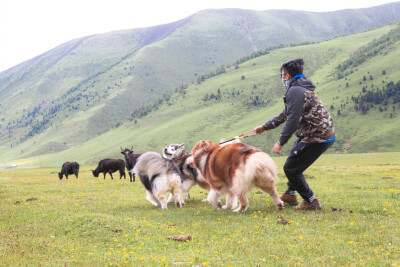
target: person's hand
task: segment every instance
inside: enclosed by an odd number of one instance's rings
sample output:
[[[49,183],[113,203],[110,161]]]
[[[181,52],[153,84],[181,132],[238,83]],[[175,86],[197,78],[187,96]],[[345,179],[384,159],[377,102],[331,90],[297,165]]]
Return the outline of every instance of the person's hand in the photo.
[[[253,129],[254,133],[259,134],[263,133],[265,131],[265,127],[264,129],[263,125],[259,126],[258,126]]]
[[[282,147],[279,143],[276,143],[273,148],[273,152],[276,154],[280,154],[280,151]]]

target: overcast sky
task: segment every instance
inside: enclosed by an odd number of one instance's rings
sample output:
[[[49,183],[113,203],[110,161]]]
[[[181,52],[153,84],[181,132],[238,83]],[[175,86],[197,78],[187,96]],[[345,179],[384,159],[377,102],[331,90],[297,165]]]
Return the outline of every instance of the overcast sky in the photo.
[[[70,40],[84,36],[116,30],[146,27],[173,22],[191,15],[201,10],[208,9],[236,8],[256,10],[285,9],[321,12],[338,10],[370,7],[392,2],[384,0],[338,0],[334,1],[294,0],[276,1],[256,0],[128,0],[0,0],[0,72],[32,58]]]

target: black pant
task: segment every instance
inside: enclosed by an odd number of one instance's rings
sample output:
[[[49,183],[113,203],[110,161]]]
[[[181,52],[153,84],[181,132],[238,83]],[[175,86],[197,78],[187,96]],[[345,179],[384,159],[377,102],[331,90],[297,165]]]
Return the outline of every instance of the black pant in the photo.
[[[291,191],[296,191],[300,194],[302,198],[312,203],[315,197],[313,191],[309,187],[304,177],[303,173],[314,161],[318,159],[320,155],[326,151],[334,142],[326,143],[307,143],[301,142],[301,139],[297,139],[293,146],[288,158],[283,168],[286,175],[289,181],[287,193]]]

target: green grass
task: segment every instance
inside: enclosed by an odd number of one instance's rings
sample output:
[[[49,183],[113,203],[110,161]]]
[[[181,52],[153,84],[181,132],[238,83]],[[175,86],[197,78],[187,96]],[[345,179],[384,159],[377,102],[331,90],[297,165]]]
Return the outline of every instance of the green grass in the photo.
[[[191,189],[192,199],[186,201],[184,208],[178,209],[170,202],[168,210],[164,211],[146,201],[143,186],[138,182],[131,184],[125,180],[94,178],[90,173],[91,166],[82,166],[79,179],[58,180],[56,168],[51,168],[0,170],[0,253],[2,257],[2,265],[21,266],[32,265],[81,266],[130,265],[161,266],[182,265],[234,266],[255,265],[284,266],[292,265],[317,266],[327,265],[384,266],[399,266],[400,232],[398,223],[400,218],[400,153],[373,153],[369,154],[324,155],[306,172],[309,183],[324,207],[321,211],[303,212],[287,206],[283,211],[276,211],[271,198],[255,188],[249,196],[249,209],[242,214],[218,210],[200,200],[206,197],[206,192],[198,187]],[[285,190],[286,179],[281,169],[285,158],[279,157],[274,159],[278,166],[280,179],[277,184],[279,193]],[[185,242],[169,241],[168,236],[190,234],[193,240]],[[289,221],[288,225],[278,224],[279,215]],[[31,197],[39,198],[33,201],[24,201]]]

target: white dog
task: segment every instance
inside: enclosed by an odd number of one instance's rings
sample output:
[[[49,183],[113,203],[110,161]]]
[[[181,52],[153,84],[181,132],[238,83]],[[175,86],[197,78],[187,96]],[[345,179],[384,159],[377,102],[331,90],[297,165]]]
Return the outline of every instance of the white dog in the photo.
[[[146,199],[157,207],[160,203],[162,209],[167,209],[167,199],[166,195],[170,191],[174,198],[177,207],[181,208],[184,202],[181,196],[182,193],[181,188],[181,178],[179,169],[173,161],[162,157],[161,155],[155,152],[146,152],[139,157],[136,164],[130,173],[134,173],[139,175],[140,179],[146,190]]]
[[[181,174],[182,184],[182,191],[186,199],[190,199],[190,189],[196,184],[209,192],[210,185],[206,182],[201,174],[193,165],[193,160],[190,154],[186,153],[184,143],[180,144],[171,144],[165,147],[163,151],[163,157],[174,161],[180,170]],[[174,200],[171,196],[168,201],[169,202]]]

